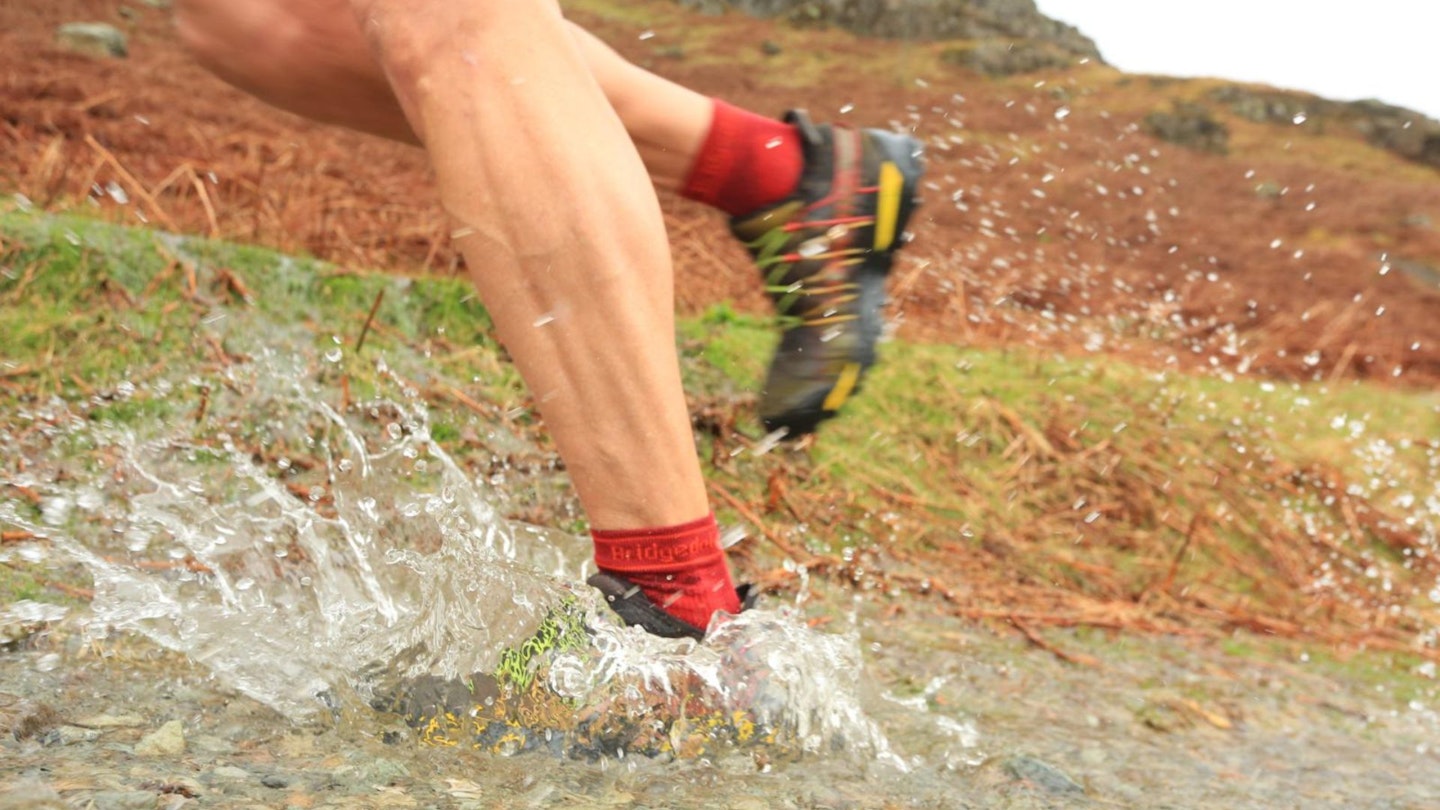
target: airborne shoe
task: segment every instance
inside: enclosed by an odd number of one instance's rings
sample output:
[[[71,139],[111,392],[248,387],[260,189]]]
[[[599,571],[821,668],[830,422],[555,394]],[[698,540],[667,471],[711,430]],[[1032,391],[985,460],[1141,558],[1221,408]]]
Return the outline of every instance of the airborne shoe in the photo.
[[[802,140],[805,165],[797,191],[785,201],[731,221],[732,231],[753,254],[781,318],[782,338],[770,366],[760,405],[760,416],[768,430],[786,429],[789,438],[812,433],[822,420],[832,417],[859,386],[862,375],[875,362],[875,346],[882,329],[880,311],[885,299],[884,284],[907,222],[917,203],[917,186],[922,171],[919,140],[909,136],[876,129],[859,130],[813,124],[803,111],[790,111],[784,119],[798,129]]]

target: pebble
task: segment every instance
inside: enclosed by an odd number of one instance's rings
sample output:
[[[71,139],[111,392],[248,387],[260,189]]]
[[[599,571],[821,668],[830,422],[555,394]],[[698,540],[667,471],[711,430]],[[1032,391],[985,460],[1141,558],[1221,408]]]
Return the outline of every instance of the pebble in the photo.
[[[235,766],[226,765],[217,767],[210,771],[209,774],[216,779],[231,780],[246,780],[250,779],[252,775],[250,772]]]
[[[166,723],[154,732],[143,737],[134,747],[134,754],[141,756],[175,756],[184,752],[186,743],[181,722],[177,720],[173,720]]]
[[[62,725],[43,731],[37,738],[41,745],[47,747],[54,747],[96,741],[101,735],[100,730],[69,725]]]

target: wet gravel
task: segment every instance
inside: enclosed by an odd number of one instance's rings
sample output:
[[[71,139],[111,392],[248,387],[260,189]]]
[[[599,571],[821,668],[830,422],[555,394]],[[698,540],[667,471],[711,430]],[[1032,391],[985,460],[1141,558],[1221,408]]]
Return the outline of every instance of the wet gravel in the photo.
[[[1121,807],[1153,808],[1328,807],[1425,808],[1440,806],[1440,733],[1429,670],[1411,665],[1320,666],[1280,653],[1238,653],[1208,642],[1059,633],[1048,636],[1056,643],[1098,659],[1099,666],[1074,666],[1000,629],[929,616],[920,602],[898,618],[866,622],[868,707],[910,772],[836,752],[797,761],[770,760],[761,749],[698,762],[621,759],[576,762],[541,753],[504,757],[416,746],[408,728],[358,706],[300,725],[218,683],[203,667],[131,635],[84,643],[66,622],[44,626],[0,650],[0,808],[252,808],[511,807],[956,808]]]

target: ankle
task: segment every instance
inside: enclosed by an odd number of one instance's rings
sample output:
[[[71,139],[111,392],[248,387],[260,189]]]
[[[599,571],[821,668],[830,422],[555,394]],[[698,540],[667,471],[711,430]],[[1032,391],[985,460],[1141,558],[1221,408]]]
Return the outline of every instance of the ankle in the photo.
[[[712,513],[703,518],[675,526],[628,530],[592,530],[597,567],[603,572],[623,578],[641,589],[652,603],[672,616],[695,627],[705,628],[716,611],[739,613],[740,605],[723,551],[719,544],[719,530]]]

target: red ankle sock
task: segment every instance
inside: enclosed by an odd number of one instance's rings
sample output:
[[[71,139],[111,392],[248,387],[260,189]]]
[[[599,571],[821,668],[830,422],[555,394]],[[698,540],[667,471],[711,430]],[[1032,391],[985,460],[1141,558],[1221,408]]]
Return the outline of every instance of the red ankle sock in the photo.
[[[675,618],[702,629],[708,626],[711,616],[717,609],[738,614],[740,605],[719,539],[719,532],[715,517],[711,514],[698,520],[675,526],[649,529],[592,531],[597,565],[601,571],[622,577],[640,588],[653,603]]]
[[[748,214],[768,205],[778,203],[790,195],[798,184],[803,167],[803,152],[798,131],[787,123],[757,115],[715,99],[711,126],[681,191],[683,196],[719,209],[733,216]]]

